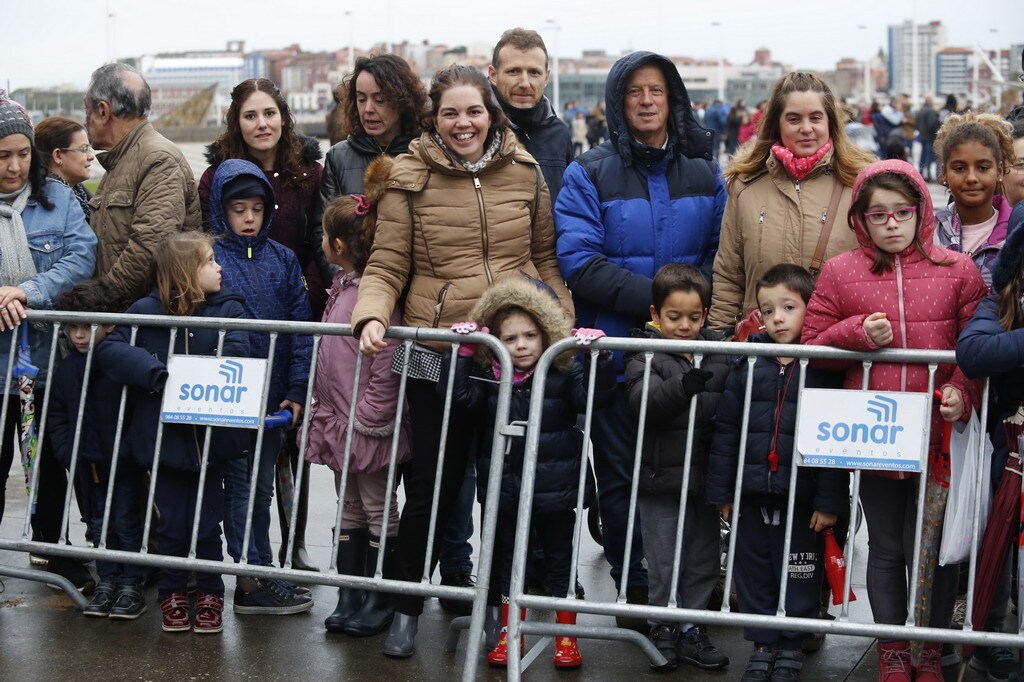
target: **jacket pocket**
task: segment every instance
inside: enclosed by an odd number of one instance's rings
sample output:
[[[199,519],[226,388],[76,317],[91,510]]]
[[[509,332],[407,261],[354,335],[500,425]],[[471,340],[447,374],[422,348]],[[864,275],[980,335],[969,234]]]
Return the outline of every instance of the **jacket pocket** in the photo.
[[[759,208],[758,227],[758,251],[757,256],[759,265],[764,262],[764,245],[766,225],[767,206],[762,206]]]
[[[437,328],[442,316],[444,305],[451,282],[446,282],[441,288],[438,293],[436,303],[434,307],[434,315],[432,325],[433,328]]]
[[[46,232],[34,234],[27,234],[27,242],[37,271],[42,272],[48,270],[59,260],[63,250],[63,234],[58,232]]]

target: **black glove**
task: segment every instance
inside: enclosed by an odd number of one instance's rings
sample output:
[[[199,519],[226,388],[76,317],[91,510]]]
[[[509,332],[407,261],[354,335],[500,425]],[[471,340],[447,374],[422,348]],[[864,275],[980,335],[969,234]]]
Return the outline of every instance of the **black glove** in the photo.
[[[682,375],[681,380],[684,393],[688,398],[704,391],[706,384],[713,376],[712,372],[698,368],[694,368]]]

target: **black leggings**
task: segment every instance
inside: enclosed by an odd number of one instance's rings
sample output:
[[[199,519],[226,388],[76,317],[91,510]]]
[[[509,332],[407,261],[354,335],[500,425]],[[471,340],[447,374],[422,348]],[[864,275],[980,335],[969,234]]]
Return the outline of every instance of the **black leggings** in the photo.
[[[400,579],[409,582],[419,582],[422,576],[427,549],[427,543],[444,407],[444,400],[438,396],[436,384],[429,381],[409,379],[407,385],[407,395],[412,434],[412,458],[400,467],[406,499],[399,526],[398,570]],[[464,478],[472,428],[464,413],[453,407],[448,429],[434,541],[431,553],[431,574],[436,565],[441,543],[451,510],[456,500]],[[392,602],[399,613],[418,616],[423,611],[423,597],[411,595],[395,595]]]

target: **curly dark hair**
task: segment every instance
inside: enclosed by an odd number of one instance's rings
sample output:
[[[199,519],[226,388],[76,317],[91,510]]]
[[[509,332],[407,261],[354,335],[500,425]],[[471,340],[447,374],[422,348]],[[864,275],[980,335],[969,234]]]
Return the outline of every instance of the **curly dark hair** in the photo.
[[[465,65],[453,65],[438,70],[432,80],[429,92],[430,108],[422,118],[422,129],[432,133],[436,132],[436,120],[440,107],[441,98],[445,92],[451,88],[464,85],[474,87],[480,92],[484,106],[491,118],[491,123],[485,143],[485,148],[492,142],[494,133],[508,126],[508,119],[498,102],[488,79],[482,72],[473,67]]]
[[[281,137],[276,147],[275,162],[275,169],[283,174],[286,185],[296,186],[302,182],[301,160],[302,143],[295,128],[295,124],[286,100],[275,83],[265,78],[243,80],[231,92],[231,102],[225,114],[225,130],[213,144],[222,159],[243,159],[254,163],[262,168],[261,164],[251,154],[242,136],[239,120],[242,107],[251,95],[257,92],[263,92],[273,99],[279,111],[282,125]]]
[[[355,59],[353,72],[345,78],[337,91],[340,95],[339,105],[343,113],[342,130],[342,139],[350,135],[366,135],[359,118],[357,104],[356,81],[361,73],[366,72],[372,75],[388,103],[399,115],[400,135],[413,136],[419,133],[419,118],[426,108],[427,96],[422,83],[405,60],[393,54],[377,54]]]

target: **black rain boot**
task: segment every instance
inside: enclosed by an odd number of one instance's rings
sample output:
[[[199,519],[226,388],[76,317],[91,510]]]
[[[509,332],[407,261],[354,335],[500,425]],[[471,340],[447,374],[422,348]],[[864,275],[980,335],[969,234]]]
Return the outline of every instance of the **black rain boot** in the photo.
[[[279,563],[281,567],[285,566],[291,515],[291,510],[285,507],[284,500],[287,496],[294,500],[294,476],[295,468],[291,451],[294,446],[290,436],[286,441],[277,463],[276,479],[279,489],[275,495],[282,541],[278,554]],[[317,567],[311,563],[305,548],[305,531],[308,506],[309,467],[303,470],[302,492],[298,497],[298,511],[291,567],[297,570],[318,571]],[[284,488],[291,484],[291,494],[285,494]],[[287,481],[282,480],[282,471],[287,471]]]
[[[319,568],[313,564],[307,553],[305,542],[305,538],[307,522],[309,497],[309,482],[310,470],[308,464],[303,471],[301,492],[299,496],[294,543],[292,558],[292,567],[299,570],[318,572]]]
[[[341,530],[337,566],[339,575],[362,575],[365,567],[369,536],[367,528]],[[360,608],[366,594],[361,590],[341,586],[338,591],[338,603],[333,613],[325,619],[324,626],[327,632],[342,633],[348,621]]]
[[[395,613],[391,601],[391,593],[368,591],[366,598],[358,612],[350,618],[344,629],[345,634],[356,636],[372,636],[381,632],[391,624]],[[394,580],[397,574],[398,541],[397,536],[387,538],[381,577]],[[374,576],[379,549],[379,539],[371,535],[367,555],[365,576]]]

